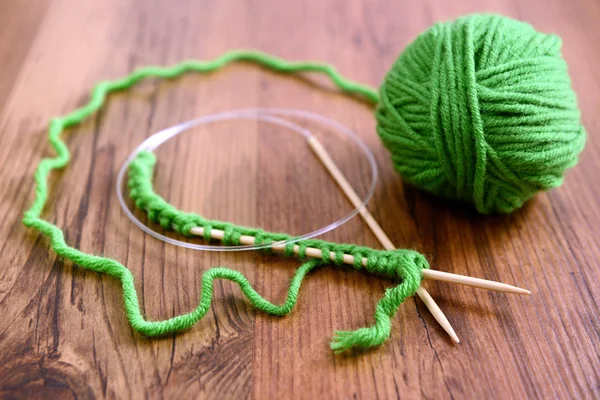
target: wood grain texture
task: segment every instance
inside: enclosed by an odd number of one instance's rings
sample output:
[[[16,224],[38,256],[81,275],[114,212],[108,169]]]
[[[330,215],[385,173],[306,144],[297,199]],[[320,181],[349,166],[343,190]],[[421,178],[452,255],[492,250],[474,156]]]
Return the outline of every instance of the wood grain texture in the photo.
[[[139,1],[12,0],[0,2],[0,165],[3,191],[0,214],[0,398],[514,398],[597,398],[600,394],[600,323],[597,310],[600,299],[600,136],[600,52],[600,3],[594,0],[564,0],[358,1]],[[531,22],[540,30],[559,33],[590,138],[580,164],[569,173],[563,187],[539,196],[511,216],[480,217],[468,207],[439,200],[401,183],[377,138],[373,113],[367,106],[293,78],[279,76],[249,65],[237,65],[209,76],[188,76],[170,83],[147,82],[133,92],[114,95],[102,112],[65,136],[74,158],[70,167],[51,176],[52,195],[44,215],[65,230],[67,242],[85,251],[117,258],[131,269],[146,317],[162,320],[196,307],[201,273],[211,266],[228,265],[244,273],[265,297],[282,303],[296,261],[251,253],[204,253],[167,246],[142,233],[127,220],[116,201],[114,185],[117,170],[129,152],[152,132],[191,118],[233,108],[272,106],[313,110],[339,121],[355,130],[375,152],[382,176],[369,207],[397,247],[417,248],[428,255],[436,269],[516,284],[532,290],[532,297],[520,297],[431,282],[425,284],[454,326],[463,343],[454,346],[417,299],[405,302],[394,320],[392,338],[377,350],[335,357],[327,347],[334,329],[354,329],[371,323],[375,304],[390,282],[355,271],[324,269],[311,275],[304,284],[297,309],[283,320],[256,313],[230,282],[218,282],[211,312],[191,330],[159,339],[147,339],[133,332],[124,315],[120,285],[113,279],[83,270],[55,256],[45,238],[21,225],[21,215],[33,199],[32,173],[40,158],[51,154],[45,138],[47,120],[85,103],[90,88],[99,80],[121,77],[136,67],[151,64],[171,64],[186,58],[208,59],[234,48],[257,48],[291,59],[312,59],[332,63],[347,76],[377,86],[401,49],[431,23],[475,11],[494,11]],[[302,165],[297,143],[269,140],[262,125],[246,125],[244,137],[232,140],[239,127],[224,124],[211,131],[164,147],[156,182],[157,190],[178,206],[245,223],[302,232],[312,228],[350,208],[342,195],[330,188],[317,162]],[[378,247],[377,241],[357,217],[325,238]],[[364,183],[365,171],[349,156],[338,160],[352,180]]]

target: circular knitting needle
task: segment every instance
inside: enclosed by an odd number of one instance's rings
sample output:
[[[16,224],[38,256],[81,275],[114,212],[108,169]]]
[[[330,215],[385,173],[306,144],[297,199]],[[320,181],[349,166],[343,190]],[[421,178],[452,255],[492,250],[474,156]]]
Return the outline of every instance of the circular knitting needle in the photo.
[[[423,278],[448,282],[489,290],[518,294],[531,294],[528,290],[503,283],[428,269],[423,269]],[[361,204],[359,197],[321,144],[314,136],[309,136],[308,141],[309,145],[330,173],[336,182],[354,205]],[[459,343],[458,337],[444,314],[428,292],[421,285],[416,292],[438,322],[450,336],[454,342]],[[396,248],[366,207],[361,207],[359,213],[384,247],[389,251]],[[320,249],[308,247],[305,251],[307,256],[315,258],[323,258],[323,253]],[[243,235],[239,238],[240,243],[246,245],[254,245],[256,240],[255,236]],[[211,239],[222,240],[225,235],[224,230],[212,229],[210,233]],[[192,227],[190,233],[199,236],[204,236],[204,227]],[[284,252],[286,248],[285,244],[274,243],[271,247],[274,251]],[[354,264],[354,256],[345,253],[342,259],[345,264]],[[299,254],[300,246],[295,244],[292,249],[294,253]],[[361,262],[363,266],[367,266],[367,258],[362,258]],[[336,256],[335,252],[330,252],[329,256],[333,261]]]

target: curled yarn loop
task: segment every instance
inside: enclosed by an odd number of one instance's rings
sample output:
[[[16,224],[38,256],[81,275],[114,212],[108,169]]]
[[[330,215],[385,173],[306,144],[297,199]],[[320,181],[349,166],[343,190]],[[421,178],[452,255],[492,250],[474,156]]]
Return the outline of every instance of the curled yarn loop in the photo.
[[[289,62],[263,53],[251,51],[231,51],[216,59],[204,62],[186,61],[169,68],[151,66],[139,69],[125,78],[100,83],[93,89],[89,103],[65,116],[53,118],[50,122],[48,131],[49,141],[56,153],[55,157],[42,159],[33,176],[36,185],[33,205],[24,213],[23,224],[38,230],[49,238],[52,249],[59,255],[86,269],[105,274],[121,281],[125,311],[131,326],[140,333],[149,336],[158,336],[190,328],[209,311],[212,298],[214,279],[227,279],[237,283],[250,302],[261,311],[274,315],[282,316],[287,314],[294,308],[302,280],[307,273],[319,266],[334,263],[341,263],[343,253],[352,254],[356,257],[367,257],[369,261],[365,269],[370,272],[385,275],[401,281],[400,285],[387,291],[377,306],[374,326],[351,332],[341,332],[332,343],[334,351],[342,351],[354,346],[367,347],[381,344],[389,335],[391,324],[390,320],[406,297],[414,294],[422,277],[422,269],[430,266],[421,254],[410,250],[380,251],[353,245],[329,243],[316,240],[310,240],[298,243],[301,249],[300,256],[305,259],[307,246],[335,252],[334,261],[327,257],[309,260],[300,266],[291,280],[287,298],[283,305],[272,304],[257,293],[246,278],[237,271],[221,267],[208,269],[202,277],[202,287],[199,305],[194,311],[162,321],[152,321],[145,319],[141,312],[132,274],[125,266],[113,259],[84,253],[68,245],[60,228],[40,217],[49,197],[48,177],[53,170],[64,168],[70,160],[70,153],[61,136],[64,130],[79,124],[102,107],[109,93],[128,89],[146,77],[174,78],[187,72],[208,72],[217,70],[234,61],[246,61],[253,62],[283,73],[316,72],[325,74],[343,91],[351,95],[361,97],[373,103],[378,102],[378,95],[375,90],[342,77],[334,68],[328,65],[310,62]],[[227,241],[237,243],[241,234],[254,235],[258,243],[271,243],[289,238],[288,235],[265,232],[259,229],[244,228],[222,222],[206,220],[200,216],[181,212],[168,205],[164,200],[152,193],[151,180],[155,161],[151,153],[141,153],[137,164],[130,169],[130,194],[134,199],[136,206],[147,210],[149,218],[165,227],[186,235],[193,226],[204,226],[205,239],[210,240],[210,229],[222,229],[227,232]],[[287,248],[285,254],[292,255],[292,248]],[[361,262],[357,262],[355,268],[362,268]]]
[[[551,189],[562,184],[565,170],[575,165],[585,142],[585,131],[580,122],[580,114],[565,63],[560,53],[561,41],[559,36],[538,33],[529,24],[497,15],[469,15],[450,22],[438,23],[422,34],[404,50],[388,73],[380,90],[381,98],[377,109],[378,133],[391,154],[396,170],[409,182],[436,195],[471,202],[480,213],[509,212],[520,207],[538,191]]]

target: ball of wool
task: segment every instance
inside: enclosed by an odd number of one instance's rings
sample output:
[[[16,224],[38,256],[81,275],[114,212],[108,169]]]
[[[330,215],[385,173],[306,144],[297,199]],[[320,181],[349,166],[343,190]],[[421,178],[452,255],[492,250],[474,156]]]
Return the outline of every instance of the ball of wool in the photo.
[[[540,33],[528,24],[498,15],[469,15],[450,22],[438,23],[422,34],[403,51],[387,75],[380,89],[381,98],[377,111],[377,131],[386,147],[390,150],[395,168],[405,180],[436,195],[471,202],[481,213],[510,212],[520,207],[537,192],[559,186],[567,169],[575,165],[585,142],[585,131],[580,122],[580,114],[565,63],[561,55],[561,41],[558,36]]]

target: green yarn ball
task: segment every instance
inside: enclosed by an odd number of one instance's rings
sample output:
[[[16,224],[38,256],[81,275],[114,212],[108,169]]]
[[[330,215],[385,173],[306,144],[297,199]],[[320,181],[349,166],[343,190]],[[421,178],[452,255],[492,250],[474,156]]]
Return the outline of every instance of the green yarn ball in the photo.
[[[422,34],[400,54],[380,89],[381,98],[377,111],[377,131],[386,147],[390,150],[395,168],[405,180],[436,195],[471,202],[480,213],[501,212],[508,213],[520,207],[537,192],[561,185],[565,171],[576,164],[585,143],[585,131],[580,122],[580,114],[565,63],[561,55],[561,39],[557,36],[537,32],[528,24],[497,15],[469,15],[450,22],[438,23]]]

